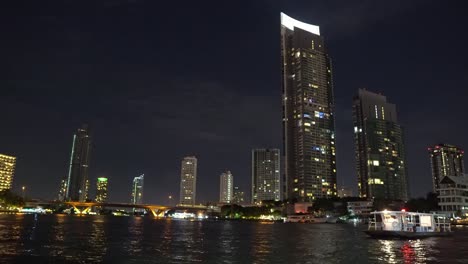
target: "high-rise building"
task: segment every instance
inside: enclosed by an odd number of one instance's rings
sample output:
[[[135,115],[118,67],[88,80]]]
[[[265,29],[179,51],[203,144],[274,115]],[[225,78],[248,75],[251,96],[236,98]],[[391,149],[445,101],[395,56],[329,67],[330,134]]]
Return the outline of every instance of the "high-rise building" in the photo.
[[[280,174],[280,149],[254,149],[252,152],[252,163],[251,167],[252,171],[252,203],[256,203],[267,200],[279,201],[281,199]]]
[[[0,191],[6,190],[10,190],[11,189],[14,175],[16,163],[16,157],[11,156],[3,154],[0,154]]]
[[[245,201],[244,192],[237,186],[234,187],[233,198],[233,203],[236,204],[243,204]]]
[[[394,104],[388,103],[386,97],[360,88],[353,100],[353,115],[356,163],[358,179],[359,196],[365,198],[374,198],[406,201],[408,198],[408,189],[405,159],[405,153],[402,127],[398,124],[396,108]]]
[[[59,202],[60,201],[64,201],[66,199],[67,185],[67,178],[63,178],[61,181],[60,186],[58,197]]]
[[[438,144],[433,147],[429,147],[428,151],[430,155],[433,185],[434,193],[439,187],[439,182],[446,176],[463,176],[465,171],[464,168],[464,161],[463,159],[464,151],[458,147],[452,145],[444,144]]]
[[[107,201],[108,193],[108,179],[104,177],[99,177],[98,179],[97,177],[96,188],[96,196],[95,201],[99,203],[104,203]]]
[[[227,172],[223,172],[220,176],[220,196],[219,201],[222,203],[229,203],[233,202],[233,176],[231,172],[229,171],[225,171]]]
[[[73,137],[73,141],[70,160],[69,170],[66,187],[67,189],[65,199],[69,201],[79,201],[83,202],[87,199],[88,181],[88,174],[90,157],[91,145],[91,141],[90,137],[88,133],[88,129],[87,125],[83,125],[82,127],[77,130]]]
[[[180,195],[180,201],[179,199],[180,204],[191,205],[195,205],[196,191],[197,167],[197,158],[193,156],[188,156],[190,157],[186,157],[182,160],[181,169]]]
[[[143,199],[144,181],[144,174],[139,175],[141,176],[135,177],[134,176],[132,187],[132,203],[135,204],[141,204],[143,203]]]
[[[319,27],[301,22],[281,13],[281,48],[283,101],[283,139],[285,159],[284,197],[301,202],[308,202],[318,198],[333,197],[337,195],[336,188],[336,160],[333,86],[331,60],[327,52],[323,39],[320,35]]]

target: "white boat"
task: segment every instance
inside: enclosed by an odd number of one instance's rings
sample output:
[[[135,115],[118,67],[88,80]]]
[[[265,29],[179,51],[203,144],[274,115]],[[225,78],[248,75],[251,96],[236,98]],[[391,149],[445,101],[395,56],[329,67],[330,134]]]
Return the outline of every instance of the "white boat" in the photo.
[[[316,217],[315,215],[311,214],[297,214],[295,215],[288,215],[287,218],[283,221],[286,223],[326,223],[327,219],[326,217]]]
[[[365,233],[374,238],[400,238],[407,239],[428,237],[435,236],[446,236],[451,234],[450,220],[446,216],[438,214],[432,213],[405,212],[405,210],[399,211],[389,211],[386,210],[382,211],[371,212],[371,216],[369,220],[368,229]]]

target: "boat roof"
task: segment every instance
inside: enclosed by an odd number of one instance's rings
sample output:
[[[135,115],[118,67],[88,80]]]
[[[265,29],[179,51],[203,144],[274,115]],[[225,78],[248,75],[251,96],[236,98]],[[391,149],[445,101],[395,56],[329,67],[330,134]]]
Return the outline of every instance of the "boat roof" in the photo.
[[[436,215],[440,215],[442,214],[432,213],[415,212],[401,211],[394,211],[384,210],[382,211],[375,211],[370,213],[373,214],[399,214],[416,215],[432,215],[430,216]]]

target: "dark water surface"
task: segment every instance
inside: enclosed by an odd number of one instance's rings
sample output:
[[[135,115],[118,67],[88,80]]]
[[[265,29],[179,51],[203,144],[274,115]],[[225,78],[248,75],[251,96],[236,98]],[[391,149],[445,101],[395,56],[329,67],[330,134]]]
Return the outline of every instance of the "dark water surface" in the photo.
[[[137,217],[41,215],[36,218],[32,215],[0,215],[0,263],[165,263],[440,263],[468,263],[468,227],[455,228],[454,237],[437,238],[409,241],[368,239],[359,227],[345,224],[294,224],[221,221],[213,222],[207,221],[201,222],[161,220]]]

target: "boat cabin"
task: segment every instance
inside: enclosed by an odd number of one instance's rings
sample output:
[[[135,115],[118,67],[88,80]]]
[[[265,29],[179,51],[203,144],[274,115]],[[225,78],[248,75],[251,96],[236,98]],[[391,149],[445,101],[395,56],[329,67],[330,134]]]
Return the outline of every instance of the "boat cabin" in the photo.
[[[389,211],[386,210],[380,211],[371,212],[370,217],[368,230],[383,231],[417,232],[450,232],[450,221],[444,215],[428,213],[424,213],[400,211]]]

